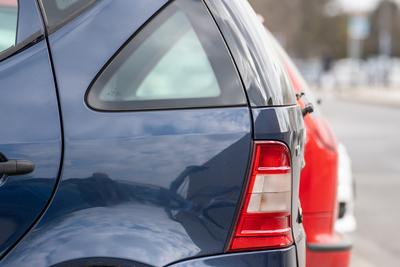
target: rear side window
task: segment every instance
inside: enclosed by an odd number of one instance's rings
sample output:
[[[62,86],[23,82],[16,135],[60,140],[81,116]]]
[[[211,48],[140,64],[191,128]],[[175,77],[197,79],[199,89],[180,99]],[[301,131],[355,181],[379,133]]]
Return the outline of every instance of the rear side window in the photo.
[[[40,0],[45,16],[47,26],[50,30],[54,30],[65,23],[69,20],[76,16],[96,2],[96,0]]]
[[[18,0],[0,0],[0,53],[16,45],[17,26],[18,16]]]
[[[97,110],[112,111],[160,109],[227,106],[246,105],[245,95],[239,78],[224,42],[217,28],[204,5],[199,1],[178,0],[170,4],[149,22],[137,35],[133,37],[121,51],[108,65],[100,75],[89,90],[87,98],[88,105]]]

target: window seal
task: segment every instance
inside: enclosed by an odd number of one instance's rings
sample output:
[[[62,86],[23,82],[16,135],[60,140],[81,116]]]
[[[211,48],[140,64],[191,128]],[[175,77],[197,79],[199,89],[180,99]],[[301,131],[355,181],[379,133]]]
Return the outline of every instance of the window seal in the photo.
[[[37,31],[28,37],[23,41],[1,52],[0,53],[0,62],[2,62],[7,59],[19,53],[43,40],[44,40],[44,35],[41,31]]]
[[[16,29],[15,40],[15,44],[19,43],[18,42],[18,38],[20,25],[20,7],[21,9],[20,1],[22,0],[17,0],[17,22]]]

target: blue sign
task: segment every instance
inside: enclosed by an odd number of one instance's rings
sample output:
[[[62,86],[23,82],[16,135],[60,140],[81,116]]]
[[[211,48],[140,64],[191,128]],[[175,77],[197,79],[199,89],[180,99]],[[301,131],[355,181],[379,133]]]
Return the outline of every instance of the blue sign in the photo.
[[[367,16],[358,15],[350,17],[348,25],[348,29],[349,35],[352,39],[356,39],[361,40],[365,39],[369,36],[370,30],[370,24],[369,20]]]

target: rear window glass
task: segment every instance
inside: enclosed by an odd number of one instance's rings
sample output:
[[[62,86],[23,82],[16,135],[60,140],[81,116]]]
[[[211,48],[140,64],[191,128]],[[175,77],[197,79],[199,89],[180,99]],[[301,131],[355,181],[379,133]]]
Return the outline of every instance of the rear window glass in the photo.
[[[0,0],[0,53],[10,48],[16,44],[17,25],[18,17],[18,0]]]
[[[47,26],[51,29],[56,28],[63,24],[77,15],[96,2],[96,0],[41,0],[42,6],[44,10]]]
[[[145,40],[126,60],[117,71],[113,74],[105,85],[100,94],[100,101],[125,101],[159,99],[170,99],[216,97],[221,96],[221,91],[214,72],[200,41],[197,36],[185,14],[181,11],[177,11]],[[157,62],[151,66],[149,71],[142,73],[145,75],[140,75],[142,68],[146,63],[151,55],[156,53],[154,50],[155,46],[161,53],[152,59]],[[136,72],[139,75],[131,75]],[[164,39],[163,43],[159,42]]]
[[[101,110],[134,110],[180,108],[224,106],[245,105],[246,101],[244,91],[233,63],[219,33],[210,16],[201,2],[195,2],[182,0],[173,2],[154,19],[136,36],[127,45],[107,67],[94,84],[88,95],[88,102],[91,107]]]

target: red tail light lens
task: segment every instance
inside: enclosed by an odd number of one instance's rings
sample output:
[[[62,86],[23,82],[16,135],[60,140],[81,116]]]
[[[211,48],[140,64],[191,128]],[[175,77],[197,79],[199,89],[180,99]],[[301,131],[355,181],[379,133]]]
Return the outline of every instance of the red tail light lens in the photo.
[[[289,149],[283,143],[277,142],[256,142],[255,145],[250,179],[247,190],[234,233],[230,244],[229,251],[250,250],[284,247],[291,245],[293,242],[292,238],[290,217],[291,211],[292,182],[291,159]]]

